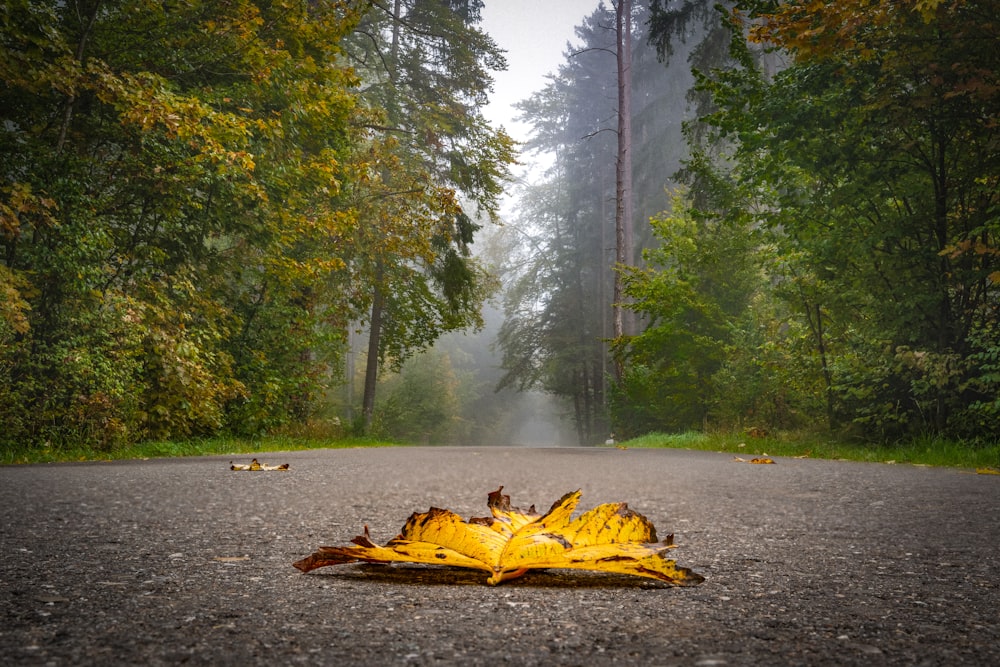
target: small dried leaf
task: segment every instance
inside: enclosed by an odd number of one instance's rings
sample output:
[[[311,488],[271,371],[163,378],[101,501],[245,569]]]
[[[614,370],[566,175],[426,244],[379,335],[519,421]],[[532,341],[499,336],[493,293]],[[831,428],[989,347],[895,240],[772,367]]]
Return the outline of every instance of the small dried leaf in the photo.
[[[283,464],[275,466],[263,464],[259,463],[257,459],[253,458],[250,464],[233,464],[231,461],[230,469],[233,471],[285,471],[289,470],[289,464]]]
[[[751,464],[775,464],[775,461],[773,459],[765,457],[755,457],[748,462]]]
[[[398,536],[381,547],[372,543],[366,526],[363,534],[351,540],[355,546],[322,548],[293,565],[305,573],[320,567],[358,561],[379,563],[402,562],[447,565],[482,570],[490,574],[487,583],[494,585],[520,576],[532,569],[557,568],[593,570],[647,577],[677,585],[694,585],[704,580],[702,576],[676,564],[664,554],[674,546],[672,535],[658,543],[654,525],[642,515],[629,509],[625,503],[602,504],[572,520],[572,515],[581,497],[581,491],[566,494],[543,515],[537,514],[533,506],[526,511],[512,506],[501,488],[487,496],[491,517],[463,520],[452,511],[436,508],[411,515]]]

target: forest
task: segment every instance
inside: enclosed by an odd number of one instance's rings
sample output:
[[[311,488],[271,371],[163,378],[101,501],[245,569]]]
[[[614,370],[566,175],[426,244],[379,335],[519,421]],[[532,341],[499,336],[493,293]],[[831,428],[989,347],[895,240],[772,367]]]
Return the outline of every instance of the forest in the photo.
[[[817,429],[878,443],[931,434],[969,443],[995,442],[1000,429],[1000,63],[997,3],[980,0],[875,0],[813,1],[595,0],[558,70],[518,106],[533,135],[523,147],[482,114],[506,55],[482,28],[483,0],[183,0],[175,3],[135,0],[0,1],[0,447],[118,447],[140,442],[230,434],[252,436],[312,425],[337,433],[371,433],[424,443],[501,444],[525,425],[524,407],[543,400],[560,414],[575,445],[656,432]],[[516,177],[521,150],[546,157],[543,173]]]

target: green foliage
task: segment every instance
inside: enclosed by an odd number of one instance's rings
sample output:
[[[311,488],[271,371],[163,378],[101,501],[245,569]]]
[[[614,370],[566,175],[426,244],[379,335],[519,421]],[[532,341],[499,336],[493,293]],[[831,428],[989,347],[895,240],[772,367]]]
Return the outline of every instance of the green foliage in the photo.
[[[918,9],[890,2],[801,3],[741,2],[720,23],[732,27],[728,62],[698,74],[699,122],[688,127],[693,153],[685,172],[696,208],[758,235],[760,280],[748,314],[730,320],[729,336],[709,403],[738,424],[742,415],[784,426],[824,417],[831,427],[847,423],[854,432],[881,441],[932,433],[974,439],[995,434],[992,350],[996,327],[998,201],[996,183],[996,56],[972,45],[996,39],[997,22],[983,19],[983,2],[928,3]],[[682,303],[686,278],[672,265],[648,285],[667,282],[650,313]],[[673,28],[669,13],[657,15],[653,38],[664,39]],[[665,336],[661,348],[665,357],[686,346]],[[749,401],[740,387],[753,387],[760,401]]]
[[[627,358],[627,369],[615,405],[615,431],[623,434],[653,430],[683,430],[708,424],[717,389],[715,385],[734,338],[733,334],[760,282],[754,259],[754,234],[715,217],[696,214],[678,194],[673,201],[673,210],[651,220],[654,234],[660,245],[643,253],[648,267],[626,269],[625,291],[632,301],[632,308],[643,315],[649,324],[641,334],[616,342],[616,352]]]
[[[996,468],[1000,462],[1000,447],[995,440],[989,443],[944,439],[936,437],[923,437],[892,444],[871,444],[832,435],[828,432],[817,433],[806,430],[762,434],[737,431],[725,431],[669,433],[652,433],[618,444],[628,448],[659,448],[664,447],[723,452],[745,459],[766,454],[776,460],[777,465],[782,465],[784,458],[804,458],[846,460],[873,463],[926,465],[977,468]]]
[[[969,339],[973,350],[966,359],[970,369],[966,389],[969,396],[969,401],[960,414],[960,423],[966,425],[967,436],[974,437],[978,435],[1000,432],[1000,347],[994,331],[979,331]]]
[[[709,398],[709,408],[713,425],[720,428],[759,427],[789,429],[806,428],[815,424],[825,408],[825,393],[818,360],[810,333],[801,321],[790,316],[772,292],[762,289],[754,294],[748,307],[741,317],[734,319],[722,364],[712,378],[712,392]]]
[[[25,336],[7,337],[0,349],[0,371],[5,375],[0,394],[0,421],[5,427],[2,443],[28,442],[60,447],[69,442],[86,442],[100,450],[132,441],[143,429],[136,389],[141,386],[141,339],[128,320],[132,313],[127,302],[100,303],[92,300],[86,308],[76,303],[66,322],[66,330],[42,339]]]
[[[230,319],[218,303],[199,294],[195,281],[177,275],[167,290],[154,295],[146,302],[138,305],[134,323],[143,334],[141,352],[143,375],[139,399],[144,438],[163,439],[208,435],[217,432],[224,424],[224,412],[227,402],[247,391],[245,385],[234,377],[231,357],[224,348]]]
[[[354,105],[351,74],[336,64],[338,42],[357,20],[349,4],[323,4],[307,15],[303,7],[268,8],[247,1],[226,5],[199,2],[170,6],[141,2],[71,3],[55,8],[12,2],[4,4],[5,38],[2,45],[3,153],[10,158],[0,167],[2,284],[9,297],[1,368],[8,394],[5,437],[43,443],[97,442],[107,446],[148,437],[173,437],[216,432],[226,423],[226,406],[237,396],[257,396],[262,389],[254,377],[239,377],[233,358],[242,354],[236,335],[260,324],[235,312],[244,294],[266,289],[286,301],[340,265],[323,241],[346,220],[332,204],[338,181],[350,175],[336,160],[347,144],[347,123]],[[277,374],[305,379],[300,369],[286,365]],[[303,353],[318,342],[301,340]],[[267,325],[288,329],[288,320]]]
[[[413,357],[401,368],[400,372],[385,379],[382,385],[382,397],[377,406],[377,417],[380,428],[391,437],[408,442],[422,444],[435,444],[451,442],[460,428],[460,382],[448,355],[429,351]]]
[[[398,257],[399,274],[377,280],[423,276],[425,291],[402,292],[392,306],[419,336],[403,335],[386,350],[401,359],[445,330],[470,324],[489,284],[467,254],[474,226],[457,205],[459,191],[488,208],[496,204],[512,143],[477,117],[469,126],[457,124],[468,96],[480,96],[489,79],[483,60],[502,66],[502,56],[482,33],[461,34],[453,14],[478,17],[479,3],[418,3],[446,34],[439,42],[458,75],[420,83],[442,95],[433,105],[416,99],[422,145],[431,147],[420,161],[391,153],[395,141],[372,130],[389,112],[367,93],[380,87],[376,76],[362,84],[348,62],[362,20],[381,10],[366,2],[324,0],[308,3],[196,0],[178,5],[129,0],[48,4],[11,0],[0,4],[0,337],[0,441],[69,448],[83,442],[108,449],[150,438],[184,438],[221,432],[257,433],[313,417],[342,364],[345,330],[364,313],[377,275],[375,258]],[[414,49],[407,65],[417,72],[431,54]],[[469,58],[472,47],[486,50],[485,58]],[[434,131],[447,140],[424,141]]]

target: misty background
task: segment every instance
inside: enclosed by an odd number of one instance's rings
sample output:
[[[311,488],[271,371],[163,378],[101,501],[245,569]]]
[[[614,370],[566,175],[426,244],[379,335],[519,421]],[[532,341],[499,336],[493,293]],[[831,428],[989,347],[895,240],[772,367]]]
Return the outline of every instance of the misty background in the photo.
[[[579,151],[591,160],[602,190],[576,210],[567,209],[555,215],[597,237],[573,250],[596,276],[579,297],[593,308],[579,314],[589,320],[587,347],[576,352],[582,360],[592,353],[599,355],[597,375],[608,376],[612,269],[614,262],[614,133],[617,112],[614,7],[609,3],[568,0],[540,3],[486,1],[481,28],[507,50],[508,71],[499,73],[485,115],[523,144],[517,176],[506,194],[502,226],[482,222],[472,251],[498,281],[498,289],[484,309],[481,330],[446,334],[429,349],[408,360],[398,372],[385,371],[380,377],[375,419],[376,430],[393,437],[424,444],[567,446],[600,444],[613,437],[602,378],[589,380],[594,388],[554,390],[539,379],[512,377],[498,338],[512,308],[518,279],[524,281],[528,265],[558,261],[560,251],[550,246],[554,232],[537,205],[541,191],[556,189],[571,197],[570,176],[553,164],[558,151]],[[725,43],[705,44],[714,17],[709,3],[703,3],[703,13],[679,34],[668,57],[661,59],[648,41],[647,2],[638,1],[634,9],[632,111],[637,148],[634,154],[634,222],[636,233],[636,261],[653,242],[647,220],[670,206],[668,191],[686,153],[682,125],[691,116],[692,56],[713,48],[724,54]],[[354,336],[347,368],[352,380],[332,402],[349,419],[356,419],[365,335]],[[549,105],[554,95],[573,107],[570,115],[559,119],[561,136],[553,139],[548,107],[538,111],[537,104]]]

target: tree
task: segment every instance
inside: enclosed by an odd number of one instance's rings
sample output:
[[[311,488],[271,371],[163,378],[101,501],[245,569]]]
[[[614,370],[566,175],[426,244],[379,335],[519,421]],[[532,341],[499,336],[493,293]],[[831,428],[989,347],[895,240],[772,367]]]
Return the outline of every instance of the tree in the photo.
[[[313,416],[342,359],[346,330],[369,310],[374,282],[387,298],[379,357],[399,360],[443,331],[472,323],[489,282],[467,254],[475,228],[464,201],[494,211],[512,151],[510,140],[475,113],[489,86],[488,69],[503,62],[492,41],[463,24],[477,19],[480,2],[411,2],[406,17],[410,32],[399,40],[401,81],[424,95],[389,94],[375,67],[349,67],[373,15],[393,16],[381,3],[326,0],[296,4],[197,0],[179,5],[116,0],[40,4],[9,0],[0,7],[0,94],[4,163],[0,168],[0,390],[3,439],[18,443],[131,442],[144,437],[181,437],[230,430],[253,433]],[[405,119],[390,129],[386,118]]]
[[[352,223],[334,204],[338,184],[353,177],[340,160],[348,143],[347,120],[354,112],[353,75],[338,63],[340,38],[357,22],[360,3],[322,2],[294,7],[205,1],[178,5],[86,0],[48,5],[12,0],[3,4],[0,56],[4,164],[0,167],[2,284],[15,292],[3,337],[4,434],[14,442],[86,441],[100,444],[209,432],[223,427],[232,404],[273,393],[262,376],[249,373],[245,358],[274,359],[267,349],[248,349],[249,333],[260,321],[243,304],[296,303],[337,261],[324,241]],[[310,303],[294,307],[303,332],[314,326]],[[278,375],[303,379],[298,368],[285,367]],[[300,325],[268,321],[278,331]]]
[[[498,338],[507,375],[501,380],[500,387],[540,388],[565,400],[581,445],[607,438],[608,426],[605,401],[608,358],[605,341],[610,337],[611,291],[610,254],[613,232],[608,230],[614,199],[615,144],[610,126],[616,113],[614,46],[613,15],[602,4],[576,31],[582,42],[547,86],[520,105],[525,117],[537,130],[528,148],[551,153],[555,161],[544,182],[524,189],[520,198],[518,225],[523,251],[510,256],[511,276],[505,299],[506,319]]]
[[[460,380],[451,362],[450,356],[433,350],[428,350],[409,359],[399,372],[385,379],[381,387],[384,397],[379,406],[379,429],[392,436],[410,442],[425,444],[449,443],[460,429]]]
[[[738,3],[734,15],[733,56],[739,68],[715,71],[701,83],[718,109],[703,116],[722,146],[731,146],[731,171],[761,229],[767,229],[781,260],[769,266],[779,293],[810,331],[819,362],[814,366],[827,388],[827,416],[850,420],[875,438],[925,432],[978,435],[990,432],[996,415],[990,392],[994,387],[987,359],[996,345],[996,154],[996,53],[976,45],[995,42],[997,26],[985,3],[956,1],[900,3]],[[748,29],[752,39],[789,55],[787,68],[762,72],[742,39]]]
[[[632,190],[632,113],[631,108],[632,86],[632,0],[618,0],[615,6],[616,24],[616,81],[618,105],[617,111],[616,204],[615,222],[616,236],[616,265],[613,304],[613,322],[614,335],[617,340],[634,333],[628,308],[625,303],[624,283],[621,272],[632,266],[634,249]],[[616,380],[621,383],[624,371],[621,359],[615,359]]]
[[[724,366],[748,307],[760,283],[755,255],[758,242],[754,234],[734,221],[690,209],[681,195],[676,195],[670,211],[652,219],[654,233],[662,244],[645,252],[646,267],[625,270],[625,292],[633,301],[635,310],[646,317],[649,326],[637,335],[619,340],[619,356],[627,362],[616,409],[622,435],[635,435],[649,430],[676,431],[707,426],[720,399],[716,376]]]
[[[608,387],[614,380],[614,360],[609,353],[609,342],[615,339],[615,309],[623,300],[615,295],[615,267],[639,263],[636,249],[616,241],[616,218],[623,232],[631,227],[637,248],[657,244],[647,219],[669,206],[665,191],[685,152],[681,130],[686,111],[686,92],[694,80],[681,58],[665,67],[656,60],[656,50],[640,37],[647,19],[648,3],[631,3],[632,38],[617,30],[618,13],[603,3],[577,27],[578,44],[567,45],[566,60],[546,86],[521,104],[523,116],[534,129],[528,148],[550,154],[553,164],[541,183],[521,190],[518,225],[524,253],[511,257],[512,277],[506,295],[507,320],[499,340],[508,374],[502,386],[540,387],[565,401],[582,444],[605,441],[610,430]],[[622,48],[630,40],[629,58],[622,57],[622,79],[633,77],[625,103],[619,102],[617,35],[622,34]],[[619,161],[618,140],[630,134],[635,137],[633,146],[624,141],[626,156]],[[623,176],[632,196],[619,196],[618,176]],[[628,184],[625,167],[634,165],[634,179]],[[619,133],[618,122],[633,128]],[[629,201],[635,202],[630,214],[624,206]],[[627,261],[615,256],[621,250]],[[632,110],[620,114],[623,105]]]
[[[357,242],[358,251],[353,260],[371,288],[369,315],[369,341],[362,411],[367,428],[374,412],[378,368],[386,362],[398,366],[413,352],[424,348],[443,332],[477,325],[479,309],[490,288],[490,282],[469,255],[476,227],[468,207],[478,208],[489,218],[495,216],[509,164],[513,163],[513,143],[504,131],[491,128],[480,113],[491,84],[489,72],[506,66],[500,51],[488,36],[476,29],[481,1],[396,0],[391,7],[377,2],[352,41],[352,57],[368,86],[362,95],[371,108],[385,111],[375,130],[377,139],[371,146],[373,178],[357,193],[369,218]]]

